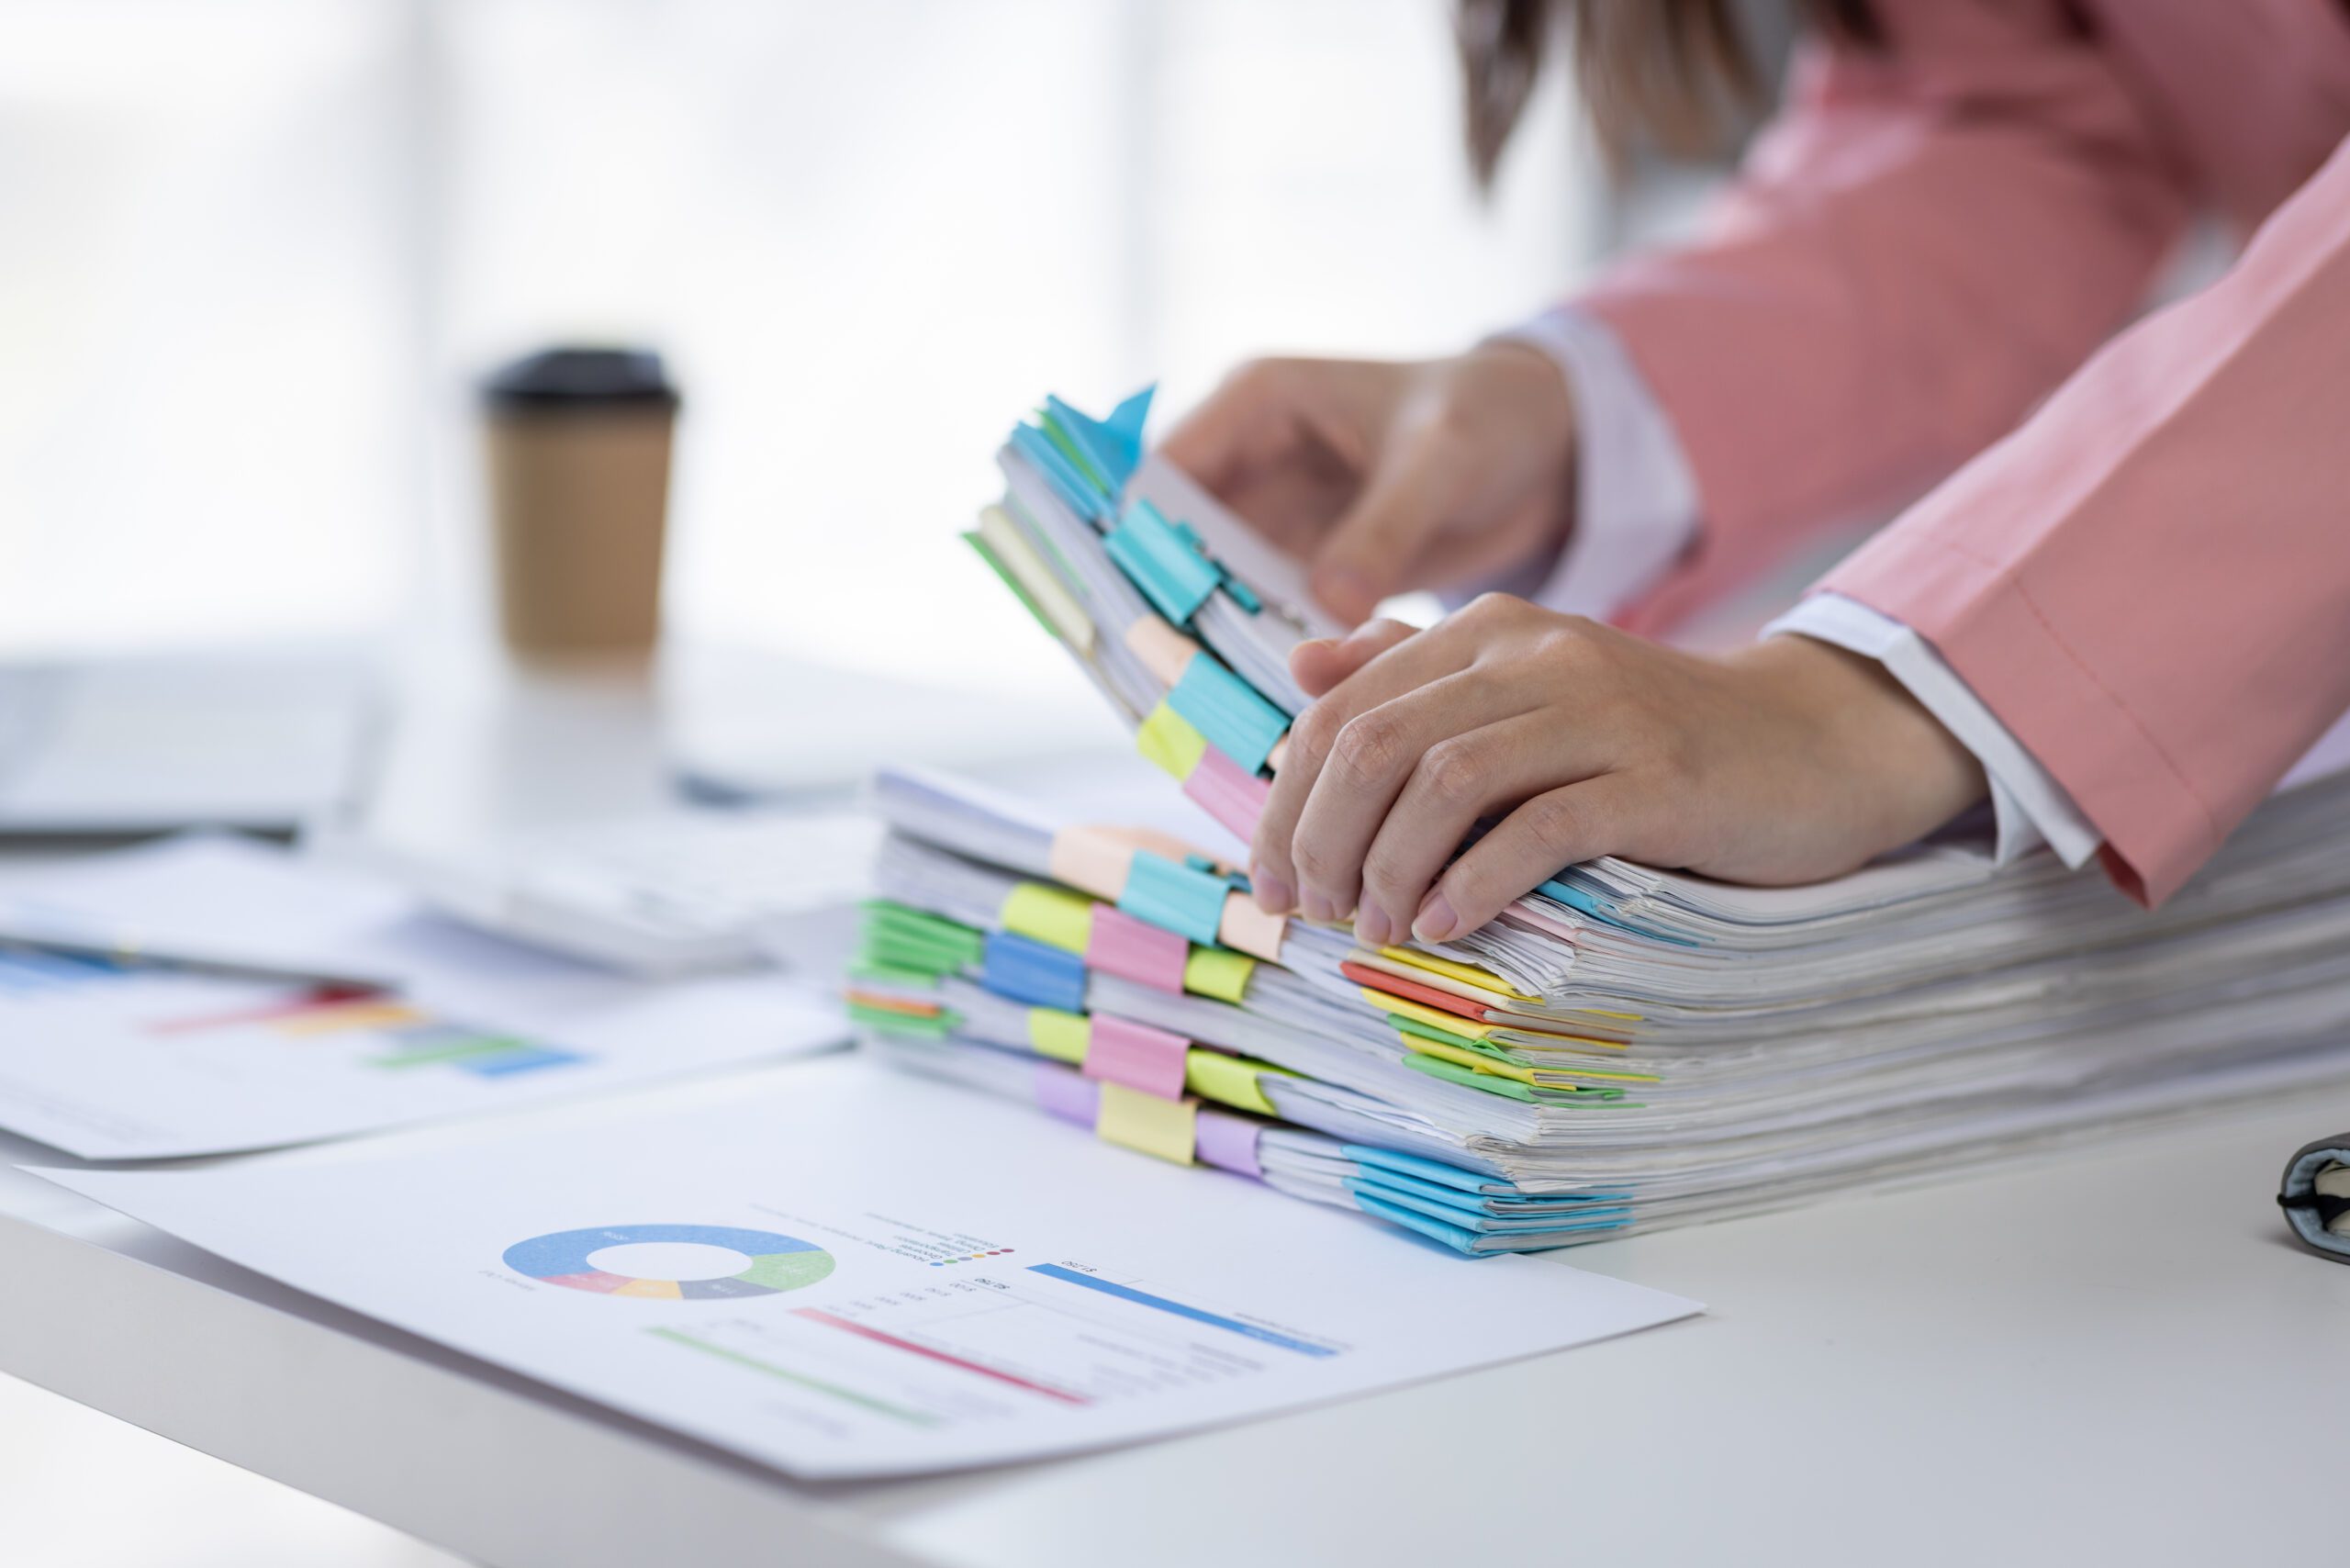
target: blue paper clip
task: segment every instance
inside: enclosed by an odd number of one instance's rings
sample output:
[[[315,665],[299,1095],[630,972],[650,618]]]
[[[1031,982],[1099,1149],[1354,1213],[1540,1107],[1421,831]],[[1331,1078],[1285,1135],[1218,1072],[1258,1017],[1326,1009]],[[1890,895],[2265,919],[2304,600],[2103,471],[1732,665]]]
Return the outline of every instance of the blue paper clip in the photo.
[[[1192,618],[1222,579],[1221,570],[1206,558],[1191,531],[1171,523],[1149,501],[1136,500],[1126,508],[1116,527],[1105,536],[1104,545],[1114,562],[1165,618],[1180,627],[1188,627]]]
[[[1289,724],[1288,717],[1204,649],[1191,658],[1167,699],[1167,703],[1246,773],[1258,773]]]
[[[1217,945],[1228,886],[1212,872],[1198,870],[1147,850],[1139,850],[1133,856],[1125,888],[1117,901],[1120,910],[1147,923],[1178,933],[1204,946]]]

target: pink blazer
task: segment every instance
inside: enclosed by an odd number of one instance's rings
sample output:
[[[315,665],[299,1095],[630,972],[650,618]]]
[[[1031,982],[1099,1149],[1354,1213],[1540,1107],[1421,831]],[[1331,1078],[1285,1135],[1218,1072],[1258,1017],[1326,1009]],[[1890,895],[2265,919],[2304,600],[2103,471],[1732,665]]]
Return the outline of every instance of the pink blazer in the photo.
[[[2350,702],[2350,6],[2325,0],[1875,0],[1890,50],[1819,48],[1797,64],[1787,109],[1759,142],[1713,230],[1696,246],[1631,261],[1579,302],[1612,326],[1674,421],[1700,487],[1699,541],[1627,624],[1658,632],[1803,543],[1807,534],[1934,487],[1821,583],[1920,632],[2070,793],[2106,837],[2109,869],[2139,898],[2157,902],[2177,888]],[[2192,210],[2199,206],[2252,236],[2237,264],[2214,286],[2125,328]]]

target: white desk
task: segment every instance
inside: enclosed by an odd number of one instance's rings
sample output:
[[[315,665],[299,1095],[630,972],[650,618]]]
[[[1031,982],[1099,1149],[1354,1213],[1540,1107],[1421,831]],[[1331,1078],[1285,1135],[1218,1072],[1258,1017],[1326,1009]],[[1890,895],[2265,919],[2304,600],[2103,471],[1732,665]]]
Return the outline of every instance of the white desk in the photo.
[[[1566,1260],[1707,1300],[1708,1316],[1610,1343],[1278,1419],[1102,1455],[921,1482],[805,1487],[319,1304],[39,1183],[0,1173],[0,1369],[501,1568],[706,1562],[1049,1564],[1599,1562],[2272,1562],[2337,1556],[2343,1530],[2326,1458],[2350,1406],[2350,1271],[2288,1245],[2269,1193],[2292,1148],[2350,1124],[2350,1091],[2217,1116],[2189,1131],[2107,1144],[1989,1176],[1576,1250]],[[545,717],[576,711],[528,690],[504,699]],[[659,1091],[655,1105],[727,1092],[706,1082]],[[29,1146],[0,1143],[0,1159],[40,1159]]]

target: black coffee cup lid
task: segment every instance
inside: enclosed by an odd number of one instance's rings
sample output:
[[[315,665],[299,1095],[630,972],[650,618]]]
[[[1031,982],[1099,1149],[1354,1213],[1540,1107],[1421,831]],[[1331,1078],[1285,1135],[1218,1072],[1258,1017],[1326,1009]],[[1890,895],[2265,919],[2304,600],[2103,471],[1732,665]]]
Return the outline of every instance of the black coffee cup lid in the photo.
[[[498,369],[482,382],[482,395],[487,405],[498,409],[555,410],[616,406],[676,408],[680,397],[668,379],[661,356],[656,352],[619,348],[555,347],[527,355]]]

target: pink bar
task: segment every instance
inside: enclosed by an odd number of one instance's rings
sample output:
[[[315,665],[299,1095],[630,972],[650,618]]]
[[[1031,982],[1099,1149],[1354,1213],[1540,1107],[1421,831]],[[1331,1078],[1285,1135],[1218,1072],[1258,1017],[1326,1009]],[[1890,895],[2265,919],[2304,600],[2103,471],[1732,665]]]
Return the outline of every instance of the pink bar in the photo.
[[[1182,1098],[1189,1042],[1182,1037],[1145,1025],[1097,1014],[1092,1016],[1091,1038],[1083,1067],[1085,1077],[1116,1082],[1158,1098],[1171,1101]]]
[[[1240,1116],[1203,1107],[1197,1114],[1195,1125],[1195,1150],[1201,1162],[1261,1181],[1262,1171],[1256,1157],[1259,1124]]]
[[[1136,918],[1106,903],[1094,908],[1085,958],[1087,966],[1173,994],[1182,993],[1189,944],[1183,936]]]
[[[1181,786],[1181,791],[1243,842],[1251,840],[1270,792],[1270,782],[1243,771],[1229,756],[1211,745]]]
[[[1038,1104],[1051,1114],[1091,1129],[1098,1115],[1099,1086],[1077,1072],[1055,1063],[1039,1063],[1035,1069],[1035,1092]]]

